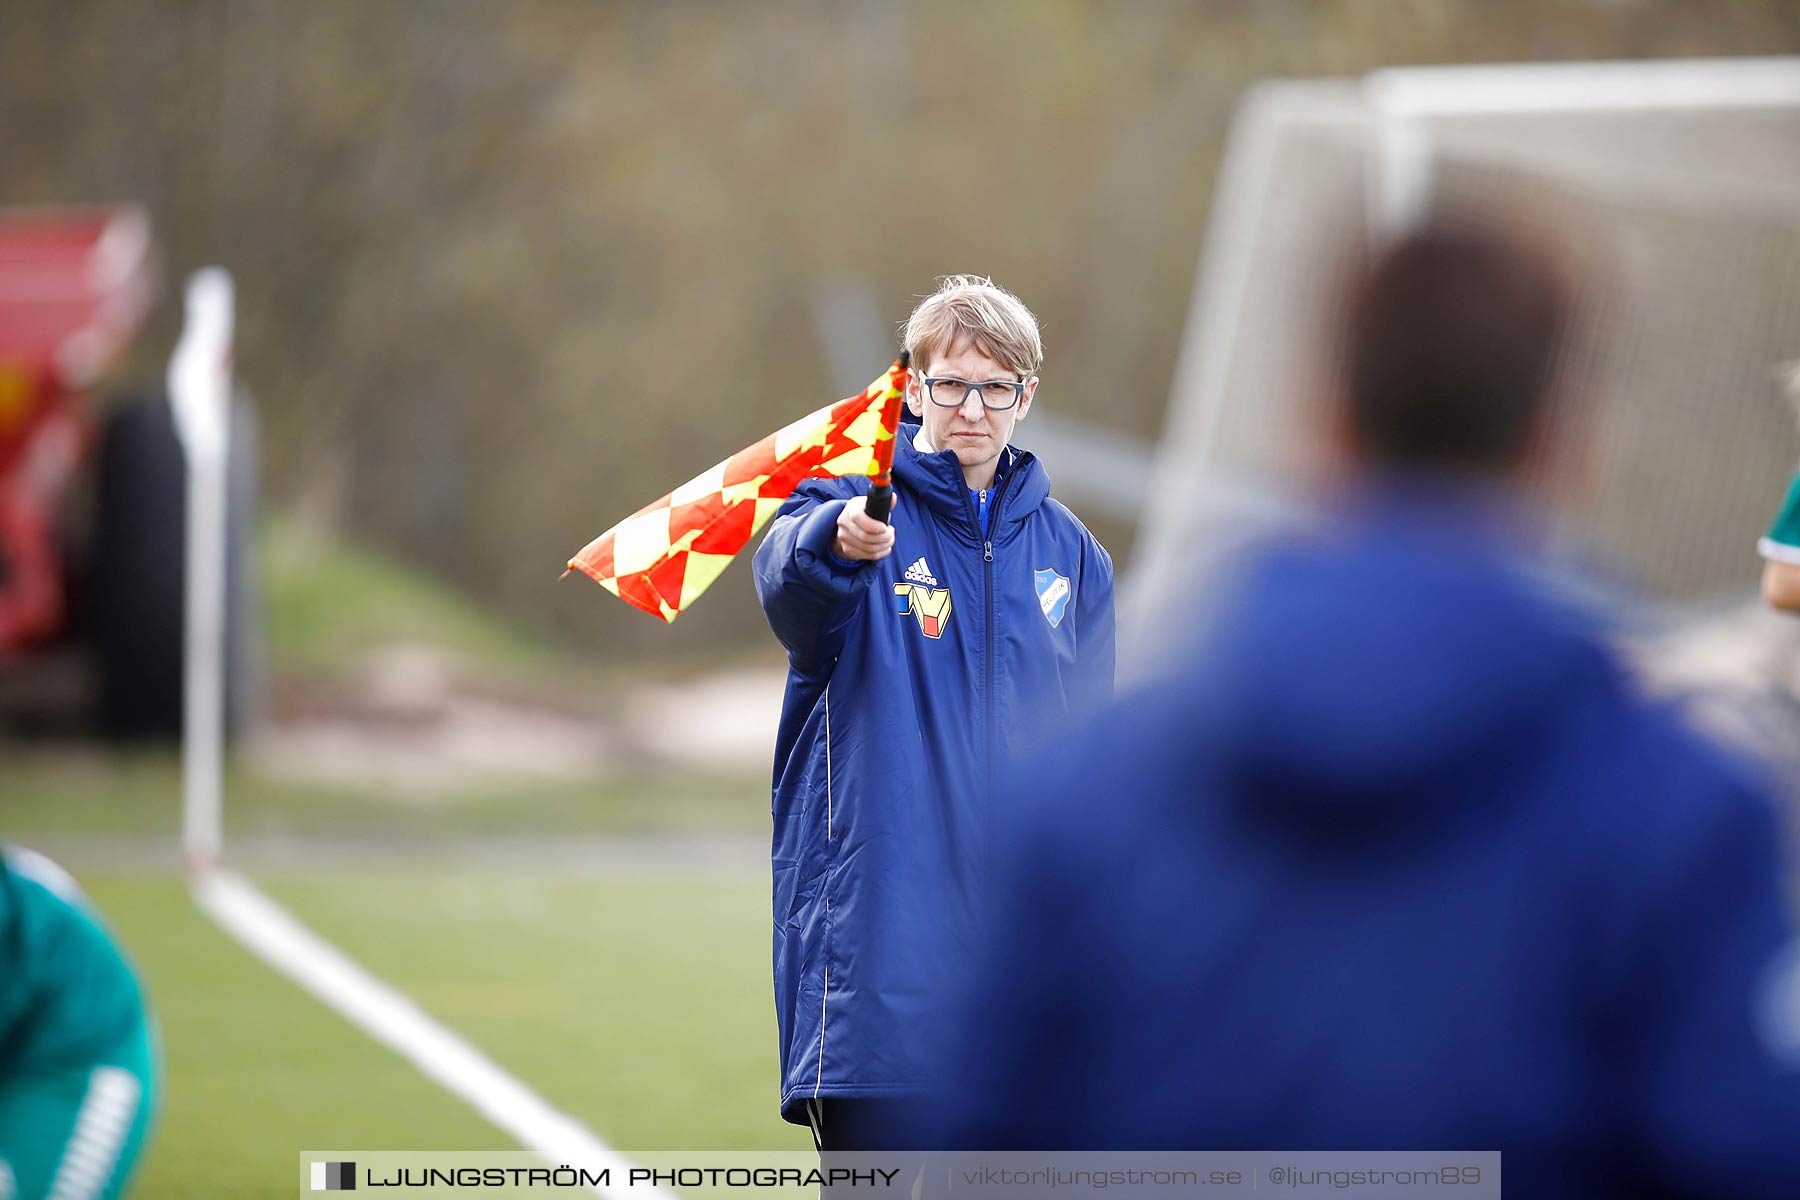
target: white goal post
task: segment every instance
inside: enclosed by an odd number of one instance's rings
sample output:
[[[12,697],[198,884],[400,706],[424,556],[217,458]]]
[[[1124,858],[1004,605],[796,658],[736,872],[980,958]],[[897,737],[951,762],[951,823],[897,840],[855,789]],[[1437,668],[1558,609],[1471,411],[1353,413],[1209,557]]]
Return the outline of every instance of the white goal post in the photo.
[[[186,463],[185,610],[183,700],[183,852],[190,873],[198,875],[214,866],[221,851],[225,689],[228,486],[234,309],[233,281],[226,270],[214,266],[197,272],[186,282],[184,327],[167,371],[167,389]]]
[[[580,1122],[560,1112],[397,989],[370,973],[256,889],[249,881],[221,867],[223,843],[229,492],[234,286],[228,271],[214,266],[192,274],[185,289],[185,325],[167,371],[167,389],[187,468],[186,498],[182,846],[191,895],[210,919],[245,948],[480,1113],[488,1121],[552,1163],[574,1163],[627,1176],[632,1164]],[[623,1196],[626,1189],[606,1184],[587,1189],[600,1197]],[[668,1198],[672,1193],[658,1187],[648,1194]]]
[[[1675,605],[1707,605],[1754,584],[1756,535],[1771,515],[1800,446],[1773,375],[1777,362],[1800,357],[1800,57],[1384,69],[1357,80],[1269,81],[1249,90],[1236,113],[1218,179],[1189,322],[1121,612],[1122,674],[1148,666],[1222,559],[1288,512],[1305,446],[1305,407],[1325,368],[1328,283],[1347,253],[1431,214],[1477,212],[1528,227],[1565,251],[1582,279],[1581,332],[1563,366],[1587,451],[1585,471],[1552,481],[1552,501],[1567,534],[1647,598]]]

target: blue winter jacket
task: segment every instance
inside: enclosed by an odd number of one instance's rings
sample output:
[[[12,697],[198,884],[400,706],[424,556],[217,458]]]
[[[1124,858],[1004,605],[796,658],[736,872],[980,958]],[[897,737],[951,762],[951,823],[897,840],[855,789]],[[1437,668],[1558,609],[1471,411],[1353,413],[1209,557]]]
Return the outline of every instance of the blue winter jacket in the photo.
[[[987,535],[953,452],[922,454],[912,445],[918,426],[902,425],[893,466],[895,551],[877,562],[845,562],[833,554],[837,520],[847,498],[867,492],[868,479],[807,481],[782,508],[755,556],[755,585],[769,622],[788,653],[790,670],[776,748],[772,807],[774,970],[784,1117],[803,1123],[802,1102],[809,1097],[889,1097],[917,1092],[923,1084],[919,1026],[929,1008],[926,983],[969,953],[969,916],[988,856],[990,804],[1002,757],[1111,697],[1114,663],[1113,577],[1110,556],[1069,511],[1050,497],[1048,475],[1032,455],[1011,447],[988,499]]]
[[[1754,778],[1634,692],[1589,624],[1523,582],[1494,508],[1469,496],[1400,488],[1368,502],[1329,539],[1271,552],[1246,579],[1207,650],[1159,688],[1134,698],[1024,773],[1032,788],[1002,811],[1017,822],[998,870],[1001,910],[950,1049],[951,1140],[976,1148],[1501,1150],[1506,1194],[1546,1200],[1644,1196],[1800,1197],[1800,965],[1775,809]]]

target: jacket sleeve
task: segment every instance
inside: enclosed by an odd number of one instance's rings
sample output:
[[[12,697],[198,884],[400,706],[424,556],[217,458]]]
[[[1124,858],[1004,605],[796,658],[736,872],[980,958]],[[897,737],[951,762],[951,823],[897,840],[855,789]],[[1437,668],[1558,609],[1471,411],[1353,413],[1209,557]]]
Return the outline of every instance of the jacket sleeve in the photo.
[[[1077,713],[1092,713],[1112,701],[1115,687],[1116,641],[1113,564],[1109,553],[1090,534],[1081,587],[1076,599],[1077,690],[1072,698]]]
[[[1675,832],[1672,850],[1638,904],[1630,968],[1618,982],[1612,1034],[1623,1040],[1624,1094],[1635,1102],[1637,1145],[1662,1159],[1649,1168],[1660,1177],[1694,1182],[1696,1191],[1720,1197],[1800,1195],[1800,956],[1781,863],[1782,836],[1774,805],[1761,795],[1733,788]]]
[[[758,598],[775,635],[787,651],[792,667],[803,674],[815,673],[837,653],[872,575],[867,561],[849,562],[833,553],[837,519],[849,497],[825,483],[805,483],[782,505],[754,556],[754,581]]]

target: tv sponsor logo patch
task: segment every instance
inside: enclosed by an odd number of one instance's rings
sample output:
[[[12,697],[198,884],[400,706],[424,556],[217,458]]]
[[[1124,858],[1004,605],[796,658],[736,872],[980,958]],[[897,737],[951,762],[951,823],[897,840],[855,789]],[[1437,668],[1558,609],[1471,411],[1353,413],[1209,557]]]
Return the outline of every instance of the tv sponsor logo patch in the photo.
[[[949,623],[953,607],[950,589],[929,587],[921,583],[899,582],[893,586],[897,613],[902,616],[910,615],[915,618],[922,633],[930,639],[940,639]]]

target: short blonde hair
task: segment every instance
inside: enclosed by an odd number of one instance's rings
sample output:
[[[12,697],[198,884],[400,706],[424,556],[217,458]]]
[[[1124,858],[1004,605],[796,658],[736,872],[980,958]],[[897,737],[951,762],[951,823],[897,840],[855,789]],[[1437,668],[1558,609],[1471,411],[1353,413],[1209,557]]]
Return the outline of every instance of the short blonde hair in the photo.
[[[950,275],[941,278],[936,292],[923,300],[906,323],[902,340],[914,364],[922,370],[935,355],[946,354],[965,339],[982,354],[1027,379],[1037,374],[1042,364],[1042,348],[1037,319],[1019,299],[984,276]]]

